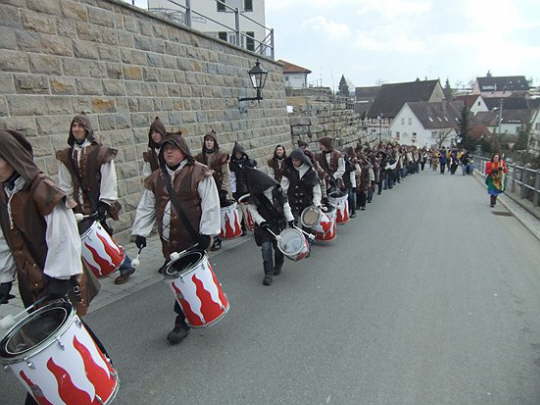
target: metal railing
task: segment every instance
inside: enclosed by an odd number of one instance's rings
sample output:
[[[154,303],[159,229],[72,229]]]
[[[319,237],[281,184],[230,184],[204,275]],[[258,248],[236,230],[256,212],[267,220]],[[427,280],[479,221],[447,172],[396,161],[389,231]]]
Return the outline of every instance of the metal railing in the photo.
[[[540,206],[540,170],[537,170],[513,164],[508,164],[509,171],[507,177],[507,188],[509,187],[511,193],[517,193],[520,198],[530,200],[536,207]],[[485,166],[489,159],[477,155],[473,156],[476,168],[484,178],[485,176]]]
[[[238,8],[234,8],[228,5],[223,0],[215,0],[216,4],[221,5],[226,12],[234,14],[234,28],[228,25],[193,9],[191,0],[165,0],[175,7],[169,8],[165,7],[155,8],[148,7],[148,11],[167,18],[176,23],[181,24],[193,29],[194,22],[209,21],[225,29],[223,32],[227,32],[227,42],[263,56],[275,59],[274,30],[264,25],[242,13]],[[250,22],[260,27],[264,30],[264,37],[262,41],[255,38],[241,31],[241,23],[242,19]]]

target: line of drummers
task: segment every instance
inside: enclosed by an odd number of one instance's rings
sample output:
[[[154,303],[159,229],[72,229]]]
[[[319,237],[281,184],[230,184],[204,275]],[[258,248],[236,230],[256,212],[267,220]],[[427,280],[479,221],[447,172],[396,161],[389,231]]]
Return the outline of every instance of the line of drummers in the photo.
[[[193,156],[181,132],[169,132],[157,117],[148,131],[148,147],[143,156],[144,191],[138,204],[131,232],[139,253],[132,260],[115,240],[108,220],[117,220],[121,209],[114,161],[118,151],[103,145],[95,138],[90,118],[83,114],[74,117],[69,128],[66,147],[56,153],[58,178],[56,182],[44,175],[34,162],[32,144],[20,132],[0,129],[0,306],[11,301],[13,284],[16,280],[25,309],[21,314],[0,319],[0,363],[15,375],[27,392],[26,404],[107,404],[113,401],[119,389],[118,373],[104,345],[83,319],[92,300],[99,293],[99,278],[116,274],[115,284],[127,283],[139,264],[139,256],[146,245],[146,239],[156,228],[161,242],[164,262],[160,269],[173,294],[174,325],[166,337],[171,345],[180,343],[192,328],[213,326],[227,314],[231,305],[208,259],[207,251],[220,249],[223,241],[252,232],[262,254],[263,284],[269,286],[281,272],[286,258],[296,262],[309,256],[313,241],[328,242],[336,238],[336,224],[346,223],[385,189],[390,188],[405,175],[419,170],[420,156],[416,150],[389,144],[372,147],[359,145],[341,152],[335,149],[331,137],[319,139],[319,152],[313,153],[303,141],[288,154],[281,145],[276,148],[264,173],[237,142],[230,156],[220,149],[217,134],[212,131],[203,137],[201,153]]]

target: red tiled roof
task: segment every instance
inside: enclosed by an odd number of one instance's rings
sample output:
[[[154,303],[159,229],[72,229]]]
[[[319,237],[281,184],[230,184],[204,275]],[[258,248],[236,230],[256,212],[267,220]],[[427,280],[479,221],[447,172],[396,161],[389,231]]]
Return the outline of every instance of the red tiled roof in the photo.
[[[467,107],[471,107],[479,96],[480,95],[474,94],[470,94],[468,95],[464,95],[456,96],[455,95],[454,100],[462,101]]]
[[[286,73],[312,73],[311,71],[305,68],[280,59],[276,62],[283,66],[283,72]]]

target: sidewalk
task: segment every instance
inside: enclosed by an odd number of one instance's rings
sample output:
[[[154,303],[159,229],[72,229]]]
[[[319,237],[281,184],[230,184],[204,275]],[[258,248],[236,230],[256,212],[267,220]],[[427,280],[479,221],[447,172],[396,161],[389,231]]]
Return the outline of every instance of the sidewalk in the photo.
[[[142,252],[140,256],[140,265],[127,283],[123,285],[115,285],[114,280],[118,275],[118,271],[108,277],[100,279],[101,289],[98,295],[92,302],[90,309],[90,313],[122,299],[164,279],[157,271],[162,264],[164,260],[161,249],[161,244],[157,235],[147,239],[147,246]],[[0,306],[0,318],[9,314],[14,315],[21,312],[24,308],[19,297],[18,287],[17,282],[14,282],[12,293],[18,297],[13,299],[8,303]],[[211,259],[250,240],[251,234],[229,241],[224,241],[220,250],[216,252],[208,252]],[[131,243],[126,249],[129,256],[133,259],[137,253],[137,248]]]

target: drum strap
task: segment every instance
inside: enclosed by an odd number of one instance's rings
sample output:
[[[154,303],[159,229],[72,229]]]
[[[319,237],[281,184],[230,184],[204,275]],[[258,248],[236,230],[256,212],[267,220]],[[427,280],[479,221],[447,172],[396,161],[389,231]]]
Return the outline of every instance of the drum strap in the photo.
[[[164,176],[168,194],[173,205],[175,209],[183,223],[186,228],[191,235],[193,240],[196,241],[199,239],[199,232],[196,232],[183,209],[181,204],[176,195],[172,187],[171,178],[167,170],[162,168],[162,173]]]

